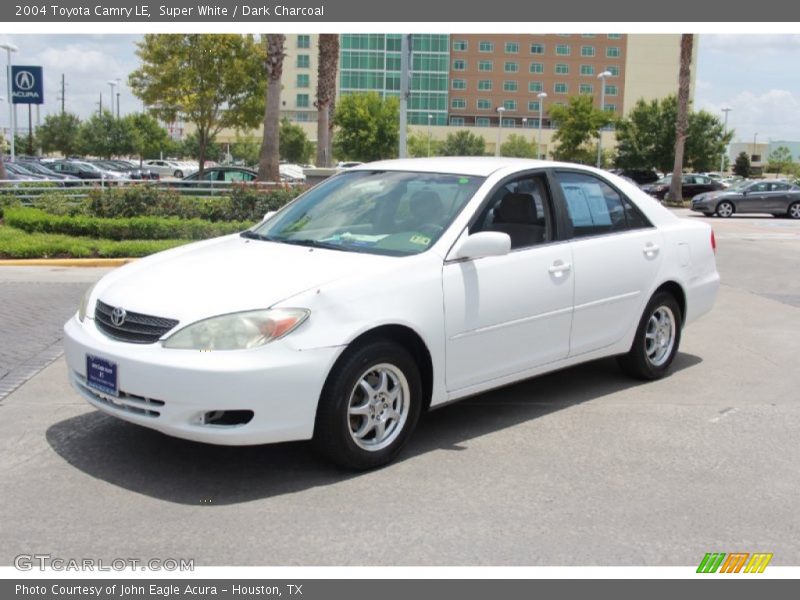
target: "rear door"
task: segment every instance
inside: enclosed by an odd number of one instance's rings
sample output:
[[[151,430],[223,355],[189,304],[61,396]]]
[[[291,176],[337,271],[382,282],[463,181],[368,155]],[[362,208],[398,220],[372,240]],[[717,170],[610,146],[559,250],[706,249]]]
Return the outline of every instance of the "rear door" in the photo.
[[[557,203],[562,209],[571,240],[575,291],[574,308],[570,341],[570,357],[604,348],[618,342],[638,319],[656,278],[661,264],[662,235],[623,193],[598,175],[566,170],[556,170],[554,174]]]

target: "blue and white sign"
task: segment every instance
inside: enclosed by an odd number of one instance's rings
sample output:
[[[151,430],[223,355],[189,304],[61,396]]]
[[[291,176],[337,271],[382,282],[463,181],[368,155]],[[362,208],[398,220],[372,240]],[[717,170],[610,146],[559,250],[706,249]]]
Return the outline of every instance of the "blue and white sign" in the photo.
[[[44,104],[43,87],[43,71],[41,66],[28,66],[12,65],[12,98],[14,104]]]

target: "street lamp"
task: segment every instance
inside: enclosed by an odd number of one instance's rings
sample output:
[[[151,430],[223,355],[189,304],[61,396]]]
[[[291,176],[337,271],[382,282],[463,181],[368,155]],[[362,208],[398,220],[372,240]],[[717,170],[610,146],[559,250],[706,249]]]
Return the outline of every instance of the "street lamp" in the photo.
[[[756,142],[758,133],[754,133],[753,150],[752,156],[755,157],[756,155],[756,147],[757,149]]]
[[[431,151],[431,128],[433,116],[432,114],[428,114],[428,141],[427,156],[430,157]]]
[[[601,91],[600,110],[604,112],[605,110],[605,78],[612,76],[611,72],[606,70],[596,76],[601,80]],[[598,133],[598,141],[597,162],[596,164],[597,168],[601,168],[602,146],[602,128]]]
[[[18,51],[17,47],[10,43],[0,44],[0,48],[5,49],[7,53],[7,87],[10,122],[10,162],[15,162],[15,134],[16,128],[12,88],[12,77],[11,54]]]
[[[495,156],[499,157],[500,155],[501,138],[502,128],[502,115],[506,109],[502,105],[496,109],[499,116],[497,142],[496,147]]]
[[[730,108],[724,108],[720,110],[725,113],[723,135],[724,136],[727,132],[728,113],[733,109]],[[725,166],[725,157],[727,154],[727,143],[724,149],[723,148],[723,153],[721,159],[721,163],[720,172],[724,172]]]
[[[114,115],[114,107],[115,89],[118,84],[119,86],[120,79],[113,80],[108,80],[108,84],[111,89],[110,103],[112,118]],[[117,94],[117,118],[119,118],[119,111],[118,109],[119,105],[118,98]]]
[[[547,96],[547,92],[541,92],[536,96],[539,100],[539,109],[538,144],[537,152],[541,158],[542,155],[542,133],[543,111],[543,106],[544,100]]]

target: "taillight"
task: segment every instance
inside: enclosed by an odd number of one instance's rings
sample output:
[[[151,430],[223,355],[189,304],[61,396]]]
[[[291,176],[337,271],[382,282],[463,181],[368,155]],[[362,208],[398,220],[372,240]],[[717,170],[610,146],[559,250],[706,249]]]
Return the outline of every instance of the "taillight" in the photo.
[[[714,253],[715,255],[716,253],[716,243],[714,231],[712,229],[710,238],[711,244],[712,249]]]

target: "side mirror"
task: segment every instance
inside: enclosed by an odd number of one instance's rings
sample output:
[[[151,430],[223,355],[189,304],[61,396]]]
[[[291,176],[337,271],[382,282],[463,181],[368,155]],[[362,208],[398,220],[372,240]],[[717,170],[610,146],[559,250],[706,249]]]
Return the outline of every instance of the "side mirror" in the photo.
[[[275,215],[277,211],[268,211],[264,216],[262,220],[262,222],[264,222],[268,220],[273,216]]]
[[[511,248],[511,241],[508,234],[500,232],[484,231],[462,237],[450,255],[450,259],[473,259],[494,256],[502,256],[508,254]]]

